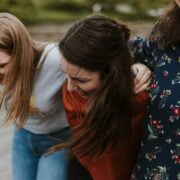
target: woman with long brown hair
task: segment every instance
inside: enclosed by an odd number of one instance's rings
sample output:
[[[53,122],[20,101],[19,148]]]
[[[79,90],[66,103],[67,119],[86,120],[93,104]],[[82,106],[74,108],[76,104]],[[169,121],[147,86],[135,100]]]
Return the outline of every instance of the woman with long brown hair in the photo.
[[[145,120],[143,141],[142,139],[140,154],[131,179],[137,180],[141,179],[164,180],[180,180],[180,22],[179,24],[180,16],[180,0],[173,0],[171,6],[166,11],[153,28],[149,38],[145,39],[138,38],[132,41],[132,47],[135,57],[141,62],[149,66],[153,71],[153,75],[152,84],[149,90],[149,105],[147,114]]]
[[[140,140],[143,121],[143,116],[146,110],[146,103],[147,97],[145,92],[135,95],[134,88],[133,75],[131,71],[131,67],[133,63],[128,47],[128,40],[130,35],[130,31],[125,25],[103,15],[95,15],[77,22],[70,28],[58,46],[62,52],[62,65],[67,77],[67,81],[63,84],[62,94],[64,107],[66,111],[68,120],[73,130],[72,138],[64,145],[61,144],[53,148],[56,150],[64,146],[69,147],[84,167],[87,169],[94,180],[117,180],[121,179],[125,180],[130,178],[130,175],[137,156]]]
[[[61,56],[57,44],[37,43],[33,41],[23,24],[13,15],[6,13],[0,13],[0,77],[2,89],[1,93],[0,106],[5,108],[7,112],[5,124],[15,123],[15,127],[12,150],[12,156],[13,180],[56,180],[58,179],[65,180],[67,175],[66,171],[68,159],[65,156],[69,152],[65,149],[46,157],[45,154],[49,148],[65,140],[69,134],[69,129],[62,103],[59,101],[60,93],[59,93],[61,86],[65,79],[65,77],[60,65],[60,58]]]

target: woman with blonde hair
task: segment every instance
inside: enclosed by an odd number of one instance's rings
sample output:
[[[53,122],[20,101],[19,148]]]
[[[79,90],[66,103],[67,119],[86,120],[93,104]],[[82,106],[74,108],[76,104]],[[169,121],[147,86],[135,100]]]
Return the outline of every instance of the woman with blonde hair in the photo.
[[[66,180],[67,161],[66,154],[69,152],[65,149],[46,157],[45,154],[50,147],[64,141],[69,136],[69,130],[62,104],[59,100],[60,96],[60,88],[65,79],[64,73],[62,71],[60,64],[61,55],[57,45],[56,44],[34,43],[24,25],[13,15],[6,13],[0,13],[0,70],[1,90],[0,105],[6,109],[7,112],[5,124],[15,123],[15,127],[13,140],[12,153],[13,180]]]

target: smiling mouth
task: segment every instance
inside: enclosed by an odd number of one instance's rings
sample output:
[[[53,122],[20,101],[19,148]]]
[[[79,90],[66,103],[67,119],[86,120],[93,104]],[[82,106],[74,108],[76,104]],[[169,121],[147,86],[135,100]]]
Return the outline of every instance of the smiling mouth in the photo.
[[[76,92],[81,95],[84,95],[89,94],[87,92],[79,91]]]
[[[76,91],[79,95],[86,98],[89,97],[89,92],[81,91]]]

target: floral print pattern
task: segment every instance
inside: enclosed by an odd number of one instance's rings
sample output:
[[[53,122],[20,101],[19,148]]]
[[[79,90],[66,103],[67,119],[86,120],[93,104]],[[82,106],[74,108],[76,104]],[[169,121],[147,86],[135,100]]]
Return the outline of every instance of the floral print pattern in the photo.
[[[130,46],[134,55],[136,59],[138,59],[143,63],[149,66],[153,71],[153,76],[152,83],[149,89],[149,102],[148,111],[145,119],[144,126],[144,132],[139,155],[138,159],[131,178],[133,180],[180,180],[180,42],[174,44],[168,47],[164,48],[160,48],[157,41],[155,39],[151,41],[147,39],[136,38],[135,40],[130,42]]]

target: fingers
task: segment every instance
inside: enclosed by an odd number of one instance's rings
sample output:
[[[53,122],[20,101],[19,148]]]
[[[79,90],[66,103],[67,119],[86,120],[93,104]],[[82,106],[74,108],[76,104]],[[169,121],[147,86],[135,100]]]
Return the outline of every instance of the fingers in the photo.
[[[136,94],[137,94],[149,88],[149,87],[151,80],[151,79],[144,84],[138,88],[134,88],[135,95]]]
[[[134,76],[136,76],[138,73],[138,68],[136,66],[138,65],[135,64],[131,66],[131,70]]]
[[[148,71],[145,71],[144,74],[139,75],[140,73],[136,76],[134,80],[135,88],[136,89],[138,89],[145,84],[149,83],[151,79],[152,73],[149,69]]]
[[[140,63],[135,63],[137,64],[132,65],[131,69],[135,77],[134,78],[134,89],[135,93],[138,93],[146,89],[150,83],[151,79],[152,73],[149,68],[144,65]]]

